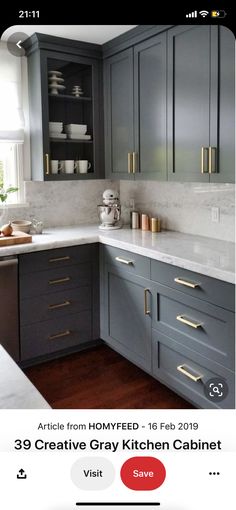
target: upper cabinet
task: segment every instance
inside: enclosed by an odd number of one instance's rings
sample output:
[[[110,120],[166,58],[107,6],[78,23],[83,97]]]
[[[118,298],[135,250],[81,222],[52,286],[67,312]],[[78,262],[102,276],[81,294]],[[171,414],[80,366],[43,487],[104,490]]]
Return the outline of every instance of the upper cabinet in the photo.
[[[121,52],[105,60],[104,67],[105,99],[105,144],[106,172],[107,176],[125,179],[166,179],[166,34],[160,34],[148,40]]]
[[[199,26],[178,26],[157,35],[153,35],[140,42],[104,60],[105,102],[105,135],[106,175],[113,178],[150,179],[198,182],[234,182],[234,166],[235,96],[234,92],[235,80],[235,37],[226,27]]]
[[[234,176],[234,36],[228,29],[209,26],[180,26],[168,31],[168,90],[167,115],[168,137],[168,179],[177,181],[208,182],[233,182]]]
[[[37,180],[63,180],[99,178],[103,176],[103,113],[102,90],[102,68],[101,51],[98,46],[45,36],[41,34],[36,34],[25,43],[28,56],[31,151],[32,179]],[[69,161],[88,160],[88,173],[79,173],[79,168],[71,168],[64,162]],[[88,131],[76,134],[67,133],[67,124],[81,124],[86,126]],[[49,129],[49,122],[61,123],[60,133]],[[58,161],[59,173],[55,173],[51,160]],[[74,86],[79,86],[82,94],[76,96],[73,90]]]

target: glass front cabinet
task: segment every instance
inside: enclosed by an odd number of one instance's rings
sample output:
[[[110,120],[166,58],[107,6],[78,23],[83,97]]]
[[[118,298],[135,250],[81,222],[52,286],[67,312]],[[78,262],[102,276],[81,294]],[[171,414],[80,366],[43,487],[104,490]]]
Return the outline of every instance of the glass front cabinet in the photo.
[[[103,112],[102,79],[102,56],[100,47],[96,45],[39,34],[35,34],[24,43],[28,60],[29,100],[30,120],[31,162],[33,180],[69,180],[101,178],[104,170],[103,153]],[[80,160],[87,163],[80,164]]]

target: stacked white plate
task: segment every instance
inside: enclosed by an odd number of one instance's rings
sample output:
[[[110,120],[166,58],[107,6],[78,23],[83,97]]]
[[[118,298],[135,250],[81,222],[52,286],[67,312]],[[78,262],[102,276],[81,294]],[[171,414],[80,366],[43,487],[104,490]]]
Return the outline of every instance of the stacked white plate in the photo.
[[[65,130],[67,134],[69,139],[85,140],[89,140],[91,139],[91,135],[86,135],[87,129],[87,125],[79,124],[68,124],[66,125],[65,126]]]
[[[67,138],[67,135],[63,133],[62,134],[63,126],[63,122],[49,122],[49,133],[51,138],[56,138],[63,139]]]
[[[50,93],[54,95],[58,95],[58,93],[66,88],[63,84],[64,82],[64,78],[62,78],[62,74],[60,71],[52,70],[48,72],[49,87]]]

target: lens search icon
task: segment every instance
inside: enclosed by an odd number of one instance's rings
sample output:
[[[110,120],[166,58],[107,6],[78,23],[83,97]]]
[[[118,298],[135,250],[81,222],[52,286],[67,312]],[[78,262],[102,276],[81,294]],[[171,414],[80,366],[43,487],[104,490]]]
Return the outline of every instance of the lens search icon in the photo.
[[[224,379],[216,378],[212,378],[205,383],[204,390],[206,397],[210,400],[215,402],[219,402],[226,398],[226,395],[227,397],[229,391],[228,386],[225,380]]]

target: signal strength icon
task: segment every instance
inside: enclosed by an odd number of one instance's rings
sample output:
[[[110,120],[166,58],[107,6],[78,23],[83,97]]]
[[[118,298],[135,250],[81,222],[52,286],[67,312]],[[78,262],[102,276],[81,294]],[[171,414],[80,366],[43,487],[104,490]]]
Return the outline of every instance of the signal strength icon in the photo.
[[[197,16],[197,11],[195,11],[197,10],[193,11],[190,13],[186,14],[186,18],[196,18]]]
[[[201,10],[203,11],[199,11],[199,13],[202,17],[206,17],[209,13],[209,11]]]

